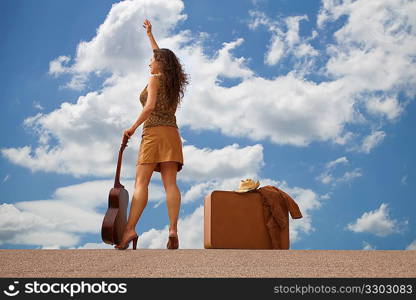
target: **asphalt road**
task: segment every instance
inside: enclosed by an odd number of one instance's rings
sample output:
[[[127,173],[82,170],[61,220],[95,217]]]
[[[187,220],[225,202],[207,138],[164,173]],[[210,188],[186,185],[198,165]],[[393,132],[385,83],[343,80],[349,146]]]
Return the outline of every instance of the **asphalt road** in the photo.
[[[152,277],[200,277],[255,277],[259,278],[302,277],[416,277],[416,250],[249,250],[227,249],[179,249],[175,250],[155,249],[143,249],[133,250],[131,248],[123,251],[113,249],[57,250],[0,250],[0,263],[1,277]]]

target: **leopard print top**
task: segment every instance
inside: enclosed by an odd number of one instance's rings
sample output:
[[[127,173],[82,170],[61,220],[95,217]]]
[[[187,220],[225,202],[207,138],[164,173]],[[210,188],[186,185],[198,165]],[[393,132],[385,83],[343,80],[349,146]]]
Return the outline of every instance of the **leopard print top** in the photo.
[[[148,127],[159,126],[172,126],[178,128],[175,115],[176,111],[176,107],[170,107],[169,103],[167,103],[166,98],[162,97],[161,90],[162,89],[158,89],[158,92],[155,109],[151,113],[149,117],[146,120],[143,125],[143,129]],[[147,89],[147,84],[140,94],[140,101],[143,107],[144,107],[147,101],[148,92]],[[151,76],[157,76],[161,81],[160,73]]]

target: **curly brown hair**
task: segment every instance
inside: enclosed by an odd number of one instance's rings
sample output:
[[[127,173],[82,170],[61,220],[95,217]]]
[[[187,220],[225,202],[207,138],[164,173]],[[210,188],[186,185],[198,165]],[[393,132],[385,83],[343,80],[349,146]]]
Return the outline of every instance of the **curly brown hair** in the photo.
[[[165,48],[160,48],[158,49],[153,49],[154,57],[158,63],[159,71],[162,75],[163,81],[162,89],[163,93],[167,98],[169,104],[173,107],[177,107],[180,103],[184,95],[185,87],[189,82],[189,75],[185,73],[181,64],[174,52],[169,49]]]

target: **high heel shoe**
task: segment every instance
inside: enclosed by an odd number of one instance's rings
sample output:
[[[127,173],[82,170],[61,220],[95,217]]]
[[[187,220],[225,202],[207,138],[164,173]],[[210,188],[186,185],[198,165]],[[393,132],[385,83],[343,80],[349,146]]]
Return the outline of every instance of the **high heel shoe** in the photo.
[[[168,238],[167,249],[178,249],[179,245],[179,241],[177,236],[169,236]]]
[[[126,244],[122,246],[116,245],[115,248],[119,250],[124,250],[128,248],[130,243],[130,241],[134,240],[133,241],[133,249],[136,250],[137,243],[138,237],[138,235],[136,235],[132,237],[126,242]]]

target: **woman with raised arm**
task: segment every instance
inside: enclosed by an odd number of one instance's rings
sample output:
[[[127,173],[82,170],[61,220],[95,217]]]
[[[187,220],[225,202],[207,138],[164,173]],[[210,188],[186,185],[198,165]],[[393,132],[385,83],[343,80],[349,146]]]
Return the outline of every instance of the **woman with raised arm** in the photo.
[[[153,171],[160,172],[165,191],[170,225],[167,245],[167,249],[177,249],[179,245],[177,226],[181,200],[181,194],[176,182],[176,176],[184,164],[181,135],[176,120],[176,110],[184,93],[184,88],[188,81],[188,76],[184,72],[179,60],[171,50],[164,48],[159,48],[152,34],[150,21],[146,19],[143,25],[149,38],[153,54],[149,64],[150,72],[148,83],[139,96],[143,109],[135,123],[123,133],[129,138],[132,136],[137,128],[143,123],[142,138],[136,164],[136,179],[134,192],[127,224],[121,242],[114,248],[123,250],[128,248],[129,244],[133,239],[133,249],[136,249],[138,236],[135,230],[136,225],[148,201],[148,187]]]

